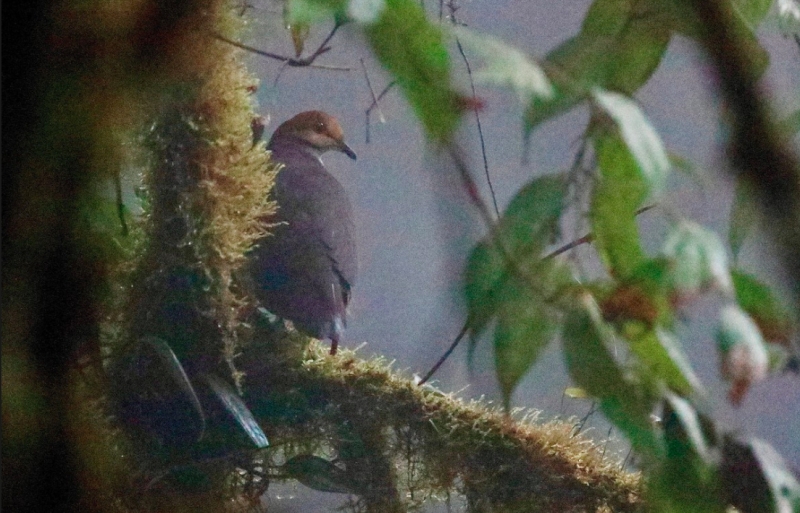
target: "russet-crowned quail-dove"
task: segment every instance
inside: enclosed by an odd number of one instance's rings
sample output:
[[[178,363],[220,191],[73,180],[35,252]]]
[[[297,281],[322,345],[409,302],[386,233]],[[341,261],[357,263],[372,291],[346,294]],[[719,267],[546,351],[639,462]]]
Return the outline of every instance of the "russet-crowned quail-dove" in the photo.
[[[272,160],[281,164],[272,193],[278,207],[276,215],[262,221],[274,224],[269,235],[262,239],[249,254],[249,270],[255,285],[254,292],[261,305],[275,315],[291,321],[298,330],[321,340],[331,339],[331,354],[335,354],[346,324],[346,312],[357,271],[357,258],[351,207],[344,188],[327,170],[320,156],[330,150],[340,151],[355,160],[357,154],[344,142],[342,129],[336,119],[322,111],[306,111],[279,125],[268,144]]]

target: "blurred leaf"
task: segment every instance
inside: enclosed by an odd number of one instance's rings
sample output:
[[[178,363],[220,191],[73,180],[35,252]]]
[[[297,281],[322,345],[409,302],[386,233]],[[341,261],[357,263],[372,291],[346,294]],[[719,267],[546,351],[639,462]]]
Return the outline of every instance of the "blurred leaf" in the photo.
[[[731,0],[734,11],[753,33],[763,20],[771,7],[774,0]]]
[[[298,455],[287,461],[283,466],[283,470],[290,476],[309,488],[323,492],[338,493],[357,493],[355,484],[345,471],[327,460],[313,455]]]
[[[720,327],[717,335],[718,347],[721,357],[721,372],[724,378],[732,383],[732,387],[729,393],[729,399],[733,405],[739,405],[751,384],[761,381],[766,375],[769,361],[768,352],[761,334],[757,326],[747,314],[736,305],[727,305],[722,310],[720,317]]]
[[[655,437],[650,419],[650,414],[656,398],[650,396],[646,387],[634,385],[628,381],[622,368],[610,353],[609,346],[614,343],[614,332],[601,320],[599,308],[591,297],[586,293],[581,301],[584,308],[572,311],[565,320],[562,337],[564,345],[564,355],[568,371],[574,383],[599,400],[602,410],[611,421],[627,435],[636,450],[649,455],[661,453],[660,444]]]
[[[663,422],[669,459],[680,459],[692,455],[699,456],[704,463],[712,463],[713,457],[711,450],[716,443],[715,437],[710,440],[706,438],[706,429],[701,423],[700,417],[692,405],[685,399],[668,392],[666,398]],[[709,427],[713,428],[713,422],[705,422]]]
[[[789,136],[796,136],[800,131],[800,110],[797,110],[785,118],[780,121],[780,128],[783,132]],[[800,34],[800,27],[798,30],[798,34]]]
[[[751,513],[790,513],[800,511],[800,484],[779,454],[768,443],[756,438],[744,442],[727,437],[724,444],[722,464],[722,484],[729,502],[739,510]]]
[[[579,399],[583,399],[591,397],[585,390],[579,387],[567,387],[563,392],[567,397]]]
[[[523,286],[518,298],[506,303],[499,314],[494,336],[494,345],[496,368],[505,407],[508,411],[511,396],[516,386],[536,361],[539,355],[556,335],[558,324],[555,316],[539,298],[526,294]]]
[[[641,173],[647,184],[651,193],[658,193],[662,191],[670,168],[670,162],[663,145],[661,139],[635,102],[620,94],[606,91],[599,89],[594,89],[592,94],[595,101],[615,122],[622,138],[639,168]]]
[[[288,24],[312,24],[333,18],[339,22],[349,19],[358,23],[377,58],[395,79],[430,138],[441,143],[449,139],[457,126],[461,114],[460,95],[451,87],[449,54],[443,40],[442,29],[427,19],[423,8],[414,0],[303,0],[288,0],[285,17]]]
[[[788,346],[795,331],[795,322],[789,312],[772,292],[769,287],[753,276],[739,270],[735,269],[731,272],[738,305],[753,319],[765,339]]]
[[[474,78],[477,83],[507,86],[516,92],[521,102],[525,103],[538,96],[547,99],[553,97],[553,89],[544,72],[538,64],[521,51],[493,37],[474,32],[462,27],[456,27],[455,34],[464,45],[472,51],[480,55],[485,64],[484,68],[474,73]]]
[[[625,335],[629,337],[630,321],[635,321],[642,324],[647,331],[656,325],[667,327],[671,326],[673,315],[669,296],[670,288],[670,262],[663,258],[648,258],[636,267],[629,277],[619,284],[608,294],[604,298],[601,304],[604,319],[613,323],[623,330]]]
[[[305,42],[310,32],[310,28],[308,24],[298,23],[289,26],[296,57],[300,57],[303,51]]]
[[[449,71],[449,55],[443,41],[442,32],[439,26],[428,21],[420,4],[414,0],[386,0],[385,7],[376,21],[362,27],[377,58],[396,80],[431,139],[440,142],[448,140],[454,131],[460,118],[459,96],[451,87]]]
[[[510,288],[511,283],[521,279],[515,275],[509,257],[525,271],[544,279],[553,269],[551,263],[541,263],[541,253],[556,232],[562,209],[566,182],[562,175],[551,175],[535,179],[524,187],[511,202],[488,240],[481,241],[470,254],[465,273],[465,292],[470,322],[472,347],[489,322],[501,309],[505,301],[518,299],[520,288]],[[497,246],[498,242],[510,254],[505,255]],[[542,286],[546,287],[547,281],[543,280]]]
[[[579,34],[563,43],[547,55],[543,66],[555,88],[555,94],[552,98],[534,97],[526,113],[525,124],[526,136],[542,122],[569,109],[587,97],[592,88],[600,87],[626,94],[633,94],[646,82],[660,63],[670,38],[671,24],[665,16],[666,11],[660,2],[646,2],[631,0],[595,0],[590,7]]]
[[[684,396],[689,396],[702,390],[702,385],[693,370],[679,342],[668,332],[660,328],[649,330],[639,337],[630,341],[630,348],[640,362],[644,364],[648,373],[648,379],[657,379],[664,382],[670,389]]]
[[[714,287],[723,292],[729,293],[733,291],[726,251],[716,234],[693,222],[683,221],[673,228],[668,236],[662,252],[671,263],[671,271],[672,285],[676,293],[680,296],[692,296],[703,291],[708,287]]]
[[[618,277],[628,276],[644,260],[645,256],[640,244],[638,228],[635,217],[637,209],[648,195],[648,188],[637,165],[621,138],[614,134],[605,132],[595,136],[594,143],[600,175],[592,191],[590,215],[595,244],[599,255],[611,274]]]
[[[779,21],[781,29],[786,35],[793,35],[800,34],[800,4],[795,0],[777,0]]]
[[[749,186],[743,179],[739,178],[736,184],[735,195],[730,217],[729,234],[728,238],[734,260],[736,260],[746,237],[752,230],[758,219],[758,211],[753,201]]]
[[[269,446],[268,439],[256,420],[250,410],[232,386],[222,379],[215,375],[206,373],[202,375],[202,379],[210,388],[215,396],[221,403],[224,409],[242,429],[247,436],[256,448],[262,449]]]
[[[298,25],[307,25],[328,21],[338,13],[342,12],[347,4],[347,0],[287,0],[284,9],[284,21],[287,26]]]
[[[700,415],[688,401],[672,394],[667,394],[664,406],[664,438],[667,450],[666,457],[649,477],[651,500],[657,510],[664,511],[708,513],[715,512],[721,513],[725,511],[724,502],[719,495],[717,480],[717,463],[716,454],[712,449],[716,442],[713,424],[708,418]]]

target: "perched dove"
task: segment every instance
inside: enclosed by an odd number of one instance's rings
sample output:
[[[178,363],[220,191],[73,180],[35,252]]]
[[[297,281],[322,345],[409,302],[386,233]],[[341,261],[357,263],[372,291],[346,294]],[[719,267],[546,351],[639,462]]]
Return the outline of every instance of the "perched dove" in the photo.
[[[357,271],[357,260],[351,207],[344,188],[327,170],[320,156],[330,150],[340,151],[355,160],[357,154],[344,142],[342,129],[336,119],[322,111],[307,111],[299,114],[280,125],[274,133],[268,145],[272,160],[283,165],[278,173],[272,194],[278,205],[278,214],[263,221],[276,224],[271,230],[271,234],[262,239],[250,253],[249,269],[255,284],[255,294],[263,307],[279,317],[290,320],[298,330],[321,340],[331,339],[331,354],[335,354],[346,324],[346,312]]]

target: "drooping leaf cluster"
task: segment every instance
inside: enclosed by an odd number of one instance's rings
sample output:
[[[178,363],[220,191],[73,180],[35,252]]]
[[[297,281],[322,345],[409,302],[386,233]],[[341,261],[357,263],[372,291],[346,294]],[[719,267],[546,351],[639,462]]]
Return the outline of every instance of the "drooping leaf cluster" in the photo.
[[[453,33],[473,47],[488,66],[477,75],[484,83],[509,85],[525,103],[523,126],[527,138],[543,123],[579,106],[588,107],[592,117],[583,137],[593,156],[588,184],[575,175],[583,169],[533,178],[512,200],[503,215],[471,253],[465,273],[468,320],[472,348],[481,336],[492,331],[497,373],[506,406],[518,383],[532,368],[545,346],[560,338],[568,371],[581,392],[596,398],[608,418],[628,436],[650,474],[653,504],[665,511],[724,511],[729,504],[765,511],[800,510],[800,488],[777,456],[760,440],[741,441],[720,432],[706,409],[707,397],[679,342],[680,314],[701,295],[713,293],[722,298],[718,314],[718,345],[721,373],[731,384],[729,400],[738,405],[752,384],[779,370],[791,354],[796,322],[765,283],[729,262],[729,251],[735,258],[756,221],[747,189],[741,183],[731,218],[729,249],[715,233],[688,219],[674,220],[658,254],[648,254],[642,243],[636,216],[664,195],[672,162],[658,133],[632,96],[652,77],[676,34],[700,41],[705,29],[694,14],[691,3],[678,0],[594,0],[579,31],[538,61],[497,41],[474,34],[459,30]],[[445,144],[450,141],[464,103],[451,84],[444,29],[426,19],[423,7],[413,0],[289,0],[290,23],[308,23],[330,15],[355,21],[363,30],[376,56],[398,83],[432,141]],[[584,276],[569,260],[547,257],[545,251],[559,238],[562,218],[574,208],[588,219],[594,249],[607,274],[599,279]],[[724,0],[727,24],[752,64],[751,75],[759,77],[770,60],[754,34],[772,6],[773,0]],[[794,1],[777,1],[784,30],[796,34],[800,10]],[[731,469],[747,469],[753,479],[763,483],[755,498],[743,499],[739,489],[743,474]],[[796,132],[796,113],[787,116],[782,126],[787,134]],[[574,205],[574,198],[588,197],[587,205]]]

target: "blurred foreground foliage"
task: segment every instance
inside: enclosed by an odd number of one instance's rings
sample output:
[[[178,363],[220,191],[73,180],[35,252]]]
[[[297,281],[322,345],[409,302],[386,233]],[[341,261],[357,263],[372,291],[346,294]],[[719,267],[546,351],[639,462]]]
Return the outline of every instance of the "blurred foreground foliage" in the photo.
[[[573,169],[531,179],[472,252],[465,274],[471,344],[492,327],[497,370],[506,402],[546,346],[560,337],[568,370],[581,393],[596,398],[604,413],[630,439],[645,474],[644,484],[565,424],[538,424],[470,404],[393,375],[381,361],[362,361],[346,350],[334,359],[296,333],[284,331],[257,312],[237,271],[248,248],[261,234],[255,221],[273,208],[265,199],[275,170],[251,135],[253,81],[235,49],[212,36],[236,39],[247,25],[236,6],[213,0],[160,3],[64,2],[44,8],[33,47],[42,58],[30,100],[40,125],[25,124],[14,175],[4,185],[3,245],[9,256],[3,267],[3,427],[8,449],[3,458],[3,505],[11,510],[56,509],[92,511],[257,509],[270,482],[293,479],[317,490],[349,494],[352,511],[406,511],[458,495],[470,511],[725,511],[731,505],[742,511],[799,511],[800,485],[768,444],[722,432],[707,409],[707,397],[676,337],[681,312],[702,294],[721,295],[718,341],[722,374],[731,381],[730,401],[740,402],[752,384],[780,370],[796,353],[794,316],[763,282],[729,263],[728,250],[717,235],[687,219],[675,220],[658,254],[648,254],[641,244],[636,216],[662,194],[674,161],[632,96],[653,75],[675,33],[695,38],[731,76],[720,82],[734,112],[730,151],[746,185],[735,207],[729,244],[734,257],[752,225],[745,212],[755,200],[781,208],[774,229],[792,243],[800,233],[780,232],[800,218],[797,162],[787,149],[792,122],[776,128],[754,85],[769,60],[753,33],[774,2],[759,0],[718,1],[594,0],[579,32],[539,61],[492,38],[435,23],[416,0],[288,0],[285,13],[299,54],[308,26],[327,20],[354,23],[413,108],[431,142],[459,156],[453,136],[463,113],[480,103],[454,87],[448,45],[454,37],[481,49],[484,82],[511,86],[525,103],[524,133],[580,104],[590,107],[591,117]],[[131,146],[144,173],[145,216],[121,212],[132,234],[121,238],[110,222],[114,207],[102,199],[101,186],[127,165]],[[605,276],[588,280],[573,261],[545,253],[559,237],[562,220],[572,210],[586,217]],[[177,414],[185,433],[153,433],[112,417],[132,393],[143,417]],[[156,369],[137,381],[108,383],[108,370],[140,367]],[[782,0],[778,11],[796,31],[797,4]],[[783,256],[796,283],[800,267],[788,253]],[[271,445],[265,449],[252,446],[262,428]],[[177,389],[177,403],[164,399],[168,387]],[[224,406],[209,407],[209,397],[223,399]],[[248,429],[250,411],[259,425]],[[715,55],[720,44],[732,54]]]

